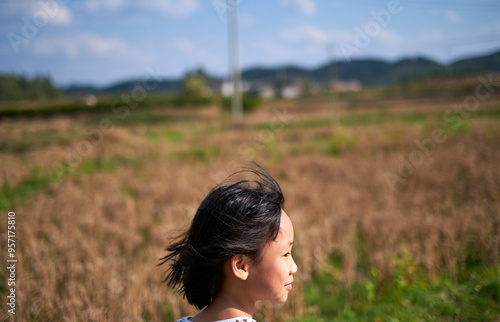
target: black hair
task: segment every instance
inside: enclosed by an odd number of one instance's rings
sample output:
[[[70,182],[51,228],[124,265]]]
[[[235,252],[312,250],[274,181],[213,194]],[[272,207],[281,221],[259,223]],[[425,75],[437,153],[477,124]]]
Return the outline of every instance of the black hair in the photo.
[[[166,272],[164,282],[187,298],[188,302],[201,310],[210,304],[218,294],[221,288],[224,277],[223,269],[224,263],[234,255],[245,255],[251,261],[257,261],[264,246],[278,236],[284,199],[280,186],[264,169],[257,165],[256,169],[248,168],[233,174],[221,184],[212,189],[202,202],[197,211],[188,230],[180,235],[165,250],[169,253],[160,260],[160,265],[172,261]],[[227,182],[239,174],[252,174],[258,178],[241,180],[233,183]]]

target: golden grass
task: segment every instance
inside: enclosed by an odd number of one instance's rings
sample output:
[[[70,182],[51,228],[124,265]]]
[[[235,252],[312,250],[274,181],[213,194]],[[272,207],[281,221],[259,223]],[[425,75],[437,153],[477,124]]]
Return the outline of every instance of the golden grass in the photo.
[[[466,133],[452,134],[406,178],[392,189],[384,176],[388,171],[397,172],[401,157],[407,158],[417,148],[413,140],[429,138],[433,128],[447,126],[441,121],[342,126],[282,127],[296,121],[328,119],[332,114],[328,104],[281,102],[268,106],[247,117],[247,125],[237,130],[229,126],[227,115],[222,115],[214,108],[184,113],[199,113],[200,119],[169,124],[149,124],[121,127],[119,121],[103,138],[71,173],[34,194],[25,202],[18,201],[14,208],[17,218],[17,319],[22,320],[157,321],[196,313],[186,302],[161,284],[163,270],[155,267],[170,237],[187,227],[198,205],[212,186],[251,161],[260,162],[280,183],[286,196],[286,210],[294,222],[296,233],[294,252],[299,268],[294,289],[288,302],[281,308],[259,303],[256,315],[274,321],[287,320],[307,313],[301,287],[330,255],[337,254],[343,258],[343,270],[336,273],[349,285],[356,277],[356,266],[360,259],[356,250],[356,236],[361,233],[366,241],[369,263],[387,277],[393,267],[391,259],[404,245],[432,279],[443,270],[456,273],[468,252],[475,252],[488,264],[498,263],[500,246],[500,130],[499,119],[473,118],[465,120],[469,128]],[[38,166],[44,174],[66,159],[66,144],[56,143],[30,147],[24,152],[1,150],[2,182],[14,186],[30,176],[31,169]],[[86,140],[80,132],[90,126],[77,119],[54,118],[40,121],[4,121],[0,128],[2,140],[19,141],[23,135],[34,135],[54,128],[69,137],[73,147]],[[109,170],[85,171],[77,167],[90,160],[106,160],[115,166]],[[406,108],[403,100],[383,107],[390,113],[423,111],[414,101]],[[426,111],[444,111],[451,103],[447,102],[425,107]],[[182,133],[176,140],[169,139],[166,129]],[[338,116],[350,113],[347,106],[339,105]],[[272,129],[256,129],[258,125],[276,124]],[[330,154],[331,144],[338,144],[337,154]],[[7,224],[2,224],[0,232],[5,238]],[[0,257],[5,264],[6,251],[4,246]],[[344,141],[331,141],[332,137],[342,137]]]

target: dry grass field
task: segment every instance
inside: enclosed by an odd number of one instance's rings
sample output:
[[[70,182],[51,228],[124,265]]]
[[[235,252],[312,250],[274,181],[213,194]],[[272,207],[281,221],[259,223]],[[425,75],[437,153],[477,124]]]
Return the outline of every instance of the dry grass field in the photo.
[[[446,112],[465,98],[438,100],[390,100],[367,104],[342,101],[277,101],[266,104],[247,116],[242,127],[231,126],[230,117],[215,106],[182,109],[164,108],[131,111],[129,115],[82,113],[76,117],[54,116],[49,118],[5,119],[0,121],[0,155],[1,263],[6,264],[7,211],[16,213],[16,288],[17,320],[22,321],[169,321],[196,312],[183,299],[161,284],[163,269],[155,267],[169,238],[186,228],[197,207],[210,188],[230,174],[254,161],[266,168],[281,183],[286,199],[285,207],[295,226],[294,256],[299,268],[290,299],[282,308],[259,303],[255,317],[262,321],[305,320],[318,314],[318,308],[308,302],[306,289],[317,272],[326,272],[345,287],[368,280],[371,274],[377,275],[377,288],[395,279],[394,270],[403,268],[410,278],[417,270],[429,281],[437,280],[445,273],[456,279],[467,274],[468,267],[475,263],[483,267],[495,267],[500,261],[500,100],[498,96],[482,102],[476,110],[452,114]],[[11,318],[2,302],[2,321]],[[8,273],[2,268],[0,278],[5,281]],[[6,287],[1,286],[3,303],[7,293]],[[339,265],[328,265],[337,259]]]

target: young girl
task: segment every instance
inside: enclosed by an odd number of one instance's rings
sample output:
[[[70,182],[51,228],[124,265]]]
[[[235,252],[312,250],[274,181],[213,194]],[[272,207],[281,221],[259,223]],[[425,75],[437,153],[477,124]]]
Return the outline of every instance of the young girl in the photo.
[[[203,311],[193,317],[184,317],[176,322],[205,322],[209,321],[240,322],[256,322],[252,318],[254,305],[259,299],[281,304],[285,302],[292,288],[293,274],[298,270],[291,254],[294,237],[293,224],[283,209],[284,199],[280,186],[265,170],[260,168],[240,171],[232,175],[253,174],[257,178],[219,185],[208,194],[199,207],[188,231],[180,235],[175,242],[166,248],[168,254],[161,259],[160,265],[171,262],[166,274],[165,283],[187,297],[188,302]]]

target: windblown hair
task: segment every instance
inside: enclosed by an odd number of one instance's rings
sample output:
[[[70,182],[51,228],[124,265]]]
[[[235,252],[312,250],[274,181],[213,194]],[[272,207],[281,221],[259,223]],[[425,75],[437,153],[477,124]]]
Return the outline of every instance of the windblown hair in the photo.
[[[166,271],[164,282],[169,286],[185,296],[189,303],[200,309],[209,305],[219,293],[224,277],[223,269],[224,263],[234,255],[246,255],[250,261],[258,261],[263,247],[277,237],[280,225],[281,213],[284,203],[284,198],[279,184],[262,168],[256,169],[246,169],[235,173],[211,191],[201,203],[188,230],[177,237],[172,244],[165,249],[169,253],[161,259],[159,266],[171,261],[170,267]],[[236,176],[249,173],[257,178],[241,180],[234,183],[227,183]]]

